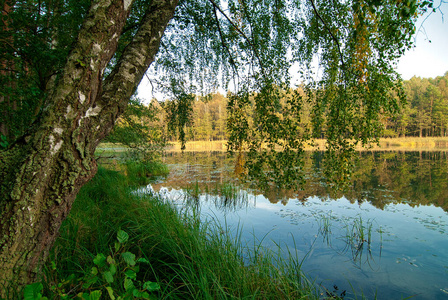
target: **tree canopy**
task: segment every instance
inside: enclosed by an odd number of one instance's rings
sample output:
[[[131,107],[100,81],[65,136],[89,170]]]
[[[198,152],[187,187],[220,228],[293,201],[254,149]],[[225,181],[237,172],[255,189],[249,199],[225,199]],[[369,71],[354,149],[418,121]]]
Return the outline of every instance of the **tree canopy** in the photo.
[[[397,60],[412,44],[411,36],[415,33],[414,23],[419,14],[432,6],[432,2],[376,1],[309,1],[210,1],[181,3],[175,16],[164,37],[157,61],[151,69],[158,77],[153,79],[176,99],[179,92],[205,95],[219,86],[230,88],[228,111],[229,151],[246,152],[245,164],[251,176],[268,184],[297,186],[304,175],[300,171],[301,151],[305,142],[320,136],[324,128],[327,141],[327,177],[334,182],[342,182],[350,176],[352,154],[357,143],[367,144],[381,137],[384,119],[397,114],[405,101],[401,79],[393,68]],[[304,85],[305,95],[290,90],[292,65],[297,66]],[[312,105],[308,115],[313,129],[305,132],[302,124],[303,108]],[[180,107],[191,104],[184,101],[173,100]]]

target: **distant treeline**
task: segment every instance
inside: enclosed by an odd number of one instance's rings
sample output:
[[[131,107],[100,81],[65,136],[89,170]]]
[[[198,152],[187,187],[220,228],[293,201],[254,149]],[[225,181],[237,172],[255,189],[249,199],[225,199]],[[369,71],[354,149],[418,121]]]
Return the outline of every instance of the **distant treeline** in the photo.
[[[448,72],[443,76],[437,77],[433,79],[414,77],[407,81],[404,81],[404,90],[407,96],[407,102],[401,110],[401,113],[394,117],[384,117],[382,121],[384,128],[382,137],[404,137],[408,136],[417,137],[444,137],[448,135]],[[202,97],[197,97],[193,106],[193,116],[191,121],[186,128],[186,134],[187,140],[193,141],[226,140],[227,98],[218,93]],[[305,132],[305,129],[311,130],[312,127],[310,123],[311,106],[304,101],[302,108],[301,122]],[[175,141],[177,137],[169,133],[165,129],[165,133],[168,140]],[[163,118],[161,118],[159,125],[163,126]],[[323,137],[325,137],[325,128],[322,128]],[[159,116],[165,113],[161,110]],[[252,114],[248,111],[248,117]],[[299,92],[302,93],[299,87]]]
[[[407,98],[407,103],[400,114],[396,117],[387,121],[384,132],[384,137],[397,136],[439,137],[448,135],[448,71],[444,76],[440,76],[433,79],[414,77],[409,80],[404,82],[404,87]]]

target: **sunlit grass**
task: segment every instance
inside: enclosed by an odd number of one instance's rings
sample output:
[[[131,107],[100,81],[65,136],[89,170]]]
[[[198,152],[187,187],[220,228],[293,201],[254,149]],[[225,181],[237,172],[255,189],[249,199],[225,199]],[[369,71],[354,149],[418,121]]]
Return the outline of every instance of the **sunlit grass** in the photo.
[[[422,150],[427,151],[433,151],[448,150],[448,137],[399,137],[397,138],[380,138],[380,144],[379,145],[372,144],[370,148],[364,148],[360,145],[355,149],[359,151],[366,150],[372,151],[391,150],[414,151]],[[186,151],[219,151],[226,152],[226,140],[220,141],[187,141],[186,146]],[[304,150],[310,151],[313,150],[325,150],[325,145],[326,141],[323,139],[316,139],[311,141],[313,143],[306,144]],[[181,150],[179,142],[174,142],[165,150],[169,151],[180,152]]]
[[[161,288],[153,295],[158,299],[312,299],[318,297],[314,286],[305,279],[301,272],[301,261],[292,256],[286,259],[280,257],[271,251],[258,246],[254,248],[247,248],[240,240],[240,234],[232,234],[215,222],[202,223],[192,210],[179,211],[167,202],[148,196],[138,196],[131,193],[129,179],[118,172],[100,168],[97,175],[92,181],[82,188],[75,202],[71,213],[61,228],[59,237],[51,253],[49,262],[45,268],[44,284],[45,294],[51,298],[58,298],[63,294],[70,300],[83,290],[83,284],[75,278],[81,278],[90,272],[97,254],[102,253],[106,256],[113,252],[118,232],[122,230],[129,234],[129,251],[149,261],[147,265],[141,266],[136,280],[157,282]],[[117,280],[109,284],[114,291],[123,292],[123,282]],[[99,286],[98,289],[105,289],[105,286]]]

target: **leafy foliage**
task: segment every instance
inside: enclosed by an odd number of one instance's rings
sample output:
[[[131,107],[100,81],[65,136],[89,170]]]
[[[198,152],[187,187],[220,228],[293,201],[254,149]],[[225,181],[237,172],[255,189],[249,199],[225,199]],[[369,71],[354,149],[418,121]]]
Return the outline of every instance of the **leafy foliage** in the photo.
[[[448,135],[448,73],[443,76],[432,78],[422,78],[416,77],[403,81],[403,91],[407,102],[401,103],[399,113],[393,114],[381,111],[375,130],[376,137],[403,137],[408,136],[417,137],[442,137]],[[226,140],[230,133],[231,149],[238,149],[238,142],[249,139],[249,124],[253,123],[255,104],[254,98],[257,94],[250,95],[241,93],[239,96],[231,93],[226,97],[218,93],[207,95],[194,101],[193,108],[193,116],[191,124],[186,127],[186,137],[190,140],[198,141],[215,140]],[[304,141],[308,141],[308,136],[316,138],[326,138],[327,127],[325,123],[329,111],[323,107],[314,107],[322,121],[311,123],[313,113],[311,101],[305,93],[303,86],[283,93],[276,105],[282,105],[283,109],[275,108],[275,105],[268,102],[264,105],[271,105],[271,110],[277,115],[276,128],[285,123],[285,130],[291,132],[289,138],[301,136],[305,136]],[[176,137],[167,133],[168,141],[175,141]],[[227,122],[229,126],[229,132],[223,127]],[[229,118],[224,108],[225,106],[229,112]]]
[[[32,263],[17,262],[5,279],[22,283],[29,280],[57,234],[58,223],[65,218],[65,212],[47,222],[47,213],[55,212],[51,206],[70,207],[73,194],[95,169],[92,155],[97,144],[108,132],[112,123],[121,112],[157,49],[162,31],[164,37],[154,70],[159,76],[158,83],[178,101],[168,110],[176,120],[170,128],[179,130],[181,141],[185,136],[184,130],[195,94],[206,94],[220,85],[232,89],[235,97],[253,101],[253,120],[241,131],[229,123],[228,129],[238,131],[228,150],[249,152],[246,160],[249,174],[271,185],[292,185],[303,178],[300,165],[303,141],[308,137],[306,131],[297,136],[300,115],[293,110],[303,105],[303,98],[294,96],[285,104],[280,101],[290,86],[290,66],[298,62],[312,109],[312,122],[315,128],[325,128],[328,140],[330,172],[328,177],[348,178],[351,154],[356,143],[365,143],[377,139],[380,113],[395,113],[404,99],[399,76],[392,70],[393,63],[411,44],[410,38],[414,31],[414,20],[431,2],[392,0],[381,1],[363,0],[338,1],[258,0],[182,0],[163,7],[159,1],[136,0],[128,1],[19,0],[2,2],[2,21],[0,25],[0,85],[0,130],[3,137],[2,147],[9,147],[1,159],[8,172],[2,172],[2,187],[12,186],[4,192],[4,242],[3,261],[29,243],[14,243],[11,233],[19,230],[14,215],[31,221],[34,211],[38,219],[25,225],[39,224],[44,227],[31,230],[26,235],[30,240],[44,232],[51,232],[41,250],[22,249]],[[119,12],[107,28],[122,28],[117,24],[127,23],[123,32],[107,32],[120,37],[117,51],[112,42],[98,51],[101,55],[94,59],[97,46],[92,32],[107,34],[99,28],[109,21],[97,9],[103,3],[108,11]],[[127,50],[135,50],[123,64],[127,66],[121,81],[111,71]],[[144,31],[144,16],[155,15],[166,17],[159,23],[154,19],[158,30]],[[125,291],[132,290],[133,274],[129,270],[124,285]],[[37,180],[34,171],[43,173],[49,167],[48,180]],[[77,92],[78,88],[96,96],[84,104],[86,98]],[[133,5],[129,19],[121,8],[123,3]],[[92,280],[103,271],[97,265],[88,274]],[[40,209],[17,210],[23,201]],[[163,29],[174,8],[178,5],[167,32]],[[277,114],[291,109],[293,113],[284,120]],[[86,71],[90,61],[103,67]],[[12,278],[16,266],[24,276]],[[64,132],[56,143],[52,130],[57,133]],[[73,123],[63,122],[70,112]],[[107,100],[102,90],[115,95]],[[89,297],[99,297],[100,291],[92,292]],[[80,31],[82,26],[99,30]],[[61,89],[71,86],[67,96]],[[145,43],[129,44],[138,38]],[[41,151],[39,145],[43,145],[51,151]],[[146,40],[156,43],[148,48]],[[246,118],[242,109],[239,119]],[[127,88],[119,88],[125,80]],[[320,69],[313,68],[316,60]],[[81,53],[90,53],[80,57],[75,57]],[[19,175],[30,180],[19,180]],[[77,52],[86,45],[86,51]],[[131,45],[141,45],[138,50]]]
[[[138,280],[137,274],[140,269],[140,264],[149,264],[149,261],[144,258],[136,259],[136,255],[128,251],[127,243],[129,239],[128,233],[120,229],[117,233],[117,241],[114,246],[114,250],[107,257],[102,253],[97,254],[93,261],[93,265],[83,276],[78,278],[73,274],[61,283],[50,287],[52,293],[61,299],[71,299],[70,293],[73,286],[80,286],[81,288],[77,290],[77,297],[86,300],[100,300],[102,293],[106,291],[111,300],[142,298],[140,299],[157,299],[153,293],[160,290],[160,285],[155,282],[147,281],[143,282]],[[43,284],[39,282],[27,286],[24,291],[24,299],[31,300],[43,300],[48,298],[42,296],[43,290]],[[118,282],[124,289],[117,290],[117,285],[112,288],[113,282]]]
[[[161,108],[151,103],[147,106],[141,103],[140,100],[133,98],[130,101],[124,113],[121,117],[111,133],[105,140],[113,143],[120,143],[130,148],[130,151],[127,151],[127,160],[142,162],[148,164],[153,164],[160,158],[162,150],[166,145],[166,138],[164,132],[163,127],[159,122],[159,115]]]
[[[1,66],[0,79],[0,113],[0,126],[9,143],[13,142],[16,138],[23,134],[39,116],[46,104],[45,99],[55,82],[56,78],[61,72],[69,52],[77,36],[78,31],[91,1],[79,1],[75,0],[61,1],[25,1],[11,1],[13,5],[7,1],[2,1],[2,22],[0,22],[0,62]]]
[[[251,97],[253,108],[253,122],[228,122],[230,151],[248,151],[247,167],[253,175],[262,175],[265,168],[272,171],[262,181],[276,185],[290,184],[294,178],[301,183],[300,157],[304,142],[313,136],[300,128],[303,106],[311,105],[310,115],[314,137],[324,130],[328,143],[328,164],[335,170],[327,172],[330,179],[349,178],[349,160],[356,143],[366,144],[377,139],[381,133],[383,115],[396,115],[405,100],[401,80],[393,69],[394,62],[412,45],[411,37],[415,31],[414,20],[433,5],[432,1],[368,0],[336,1],[258,0],[236,1],[198,0],[180,2],[164,36],[157,60],[151,70],[152,81],[174,99],[165,105],[169,123],[168,128],[172,133],[177,132],[183,146],[187,137],[186,126],[192,125],[194,95],[206,95],[220,86],[233,91],[231,98],[239,97],[242,103]],[[38,116],[45,103],[45,96],[60,71],[85,15],[89,2],[57,1],[24,1],[15,1],[14,7],[5,14],[8,21],[3,23],[2,40],[9,41],[1,50],[1,62],[9,68],[1,77],[5,87],[1,104],[4,118],[0,121],[8,143],[14,141]],[[133,120],[132,115],[146,110],[131,100],[130,108],[111,138],[133,146],[146,144],[150,154],[164,144],[163,137]],[[134,4],[120,40],[119,48],[105,73],[109,72],[133,37],[148,7],[148,1],[138,0]],[[299,71],[307,96],[306,101],[289,91],[291,78],[290,69],[294,64],[299,65]],[[242,111],[228,111],[230,118],[248,118]],[[281,99],[286,94],[291,95],[287,103],[282,103]],[[279,117],[277,113],[290,111],[286,118]],[[285,170],[284,174],[274,174],[278,170]]]
[[[278,98],[271,101],[267,96],[265,102],[260,101],[261,95],[254,93],[229,94],[225,97],[219,94],[211,94],[194,101],[193,112],[193,123],[186,127],[187,137],[191,140],[221,140],[228,139],[228,147],[237,153],[241,163],[237,174],[250,175],[251,179],[267,184],[276,180],[280,182],[283,175],[285,183],[292,183],[286,177],[302,172],[300,168],[302,156],[299,150],[288,152],[288,145],[295,145],[295,149],[301,149],[302,145],[310,142],[309,137],[326,139],[329,133],[326,121],[330,113],[329,107],[313,106],[309,94],[327,92],[323,91],[305,91],[301,86],[293,90],[277,88],[270,96],[278,94]],[[414,78],[403,82],[403,92],[407,102],[401,103],[399,112],[391,113],[381,110],[373,127],[360,138],[365,140],[365,144],[369,143],[368,134],[374,134],[375,138],[402,136],[446,136],[448,128],[447,118],[448,102],[447,75],[431,79]],[[344,154],[337,155],[335,149],[331,149],[325,155],[327,161],[326,168],[326,177],[334,180],[332,184],[340,188],[344,187],[353,173],[353,168],[357,162],[352,156],[355,152],[353,147]],[[361,128],[368,126],[362,122],[364,116],[359,112],[354,112],[352,123],[346,127],[346,133],[339,141],[349,140],[356,129],[348,130],[354,126]],[[251,146],[258,151],[244,152],[245,141],[252,142]],[[269,149],[278,150],[269,161]],[[223,134],[221,124],[227,122],[228,129]],[[224,116],[220,109],[227,105],[227,112]],[[269,113],[265,114],[261,111],[268,106]],[[167,134],[170,140],[176,139]],[[266,142],[261,143],[262,135]],[[277,144],[271,143],[277,139]],[[273,172],[279,169],[283,172]],[[256,128],[253,124],[260,124]],[[302,182],[298,180],[300,187]]]
[[[0,137],[0,149],[5,149],[7,148],[9,144],[7,140],[7,137],[5,135],[1,134]]]
[[[384,118],[396,115],[405,101],[401,79],[393,68],[394,63],[412,44],[411,38],[415,31],[414,23],[417,17],[433,5],[431,1],[374,1],[360,0],[331,2],[310,0],[301,2],[295,1],[228,1],[185,1],[181,3],[164,39],[157,63],[153,69],[154,73],[162,76],[155,80],[166,92],[171,90],[162,82],[184,82],[183,89],[187,94],[212,90],[219,85],[232,88],[233,92],[229,97],[227,125],[230,151],[247,151],[246,166],[251,177],[275,186],[292,185],[300,186],[303,176],[300,170],[300,154],[305,141],[313,137],[320,137],[323,130],[327,139],[327,175],[331,183],[337,183],[350,178],[352,155],[357,144],[367,145],[378,140],[382,132]],[[299,72],[307,95],[306,100],[289,91],[291,77],[289,71],[293,64],[299,65]],[[311,105],[310,115],[313,135],[300,129],[301,110],[307,104]],[[285,94],[290,94],[288,103],[281,103]],[[251,105],[253,114],[248,116],[248,109]],[[286,118],[278,117],[281,111]]]
[[[173,134],[178,133],[179,139],[182,143],[181,148],[183,150],[185,149],[185,145],[186,137],[185,129],[187,125],[191,125],[192,123],[193,102],[196,98],[191,94],[187,94],[183,92],[178,92],[180,93],[176,93],[176,97],[174,100],[166,102],[164,106],[167,114],[168,127],[168,131]]]

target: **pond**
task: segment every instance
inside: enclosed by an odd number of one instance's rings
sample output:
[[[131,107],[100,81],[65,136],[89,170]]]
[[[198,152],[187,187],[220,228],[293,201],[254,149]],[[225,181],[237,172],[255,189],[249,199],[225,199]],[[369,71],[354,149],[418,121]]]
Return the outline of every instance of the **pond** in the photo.
[[[335,295],[342,295],[346,298],[362,297],[384,299],[400,299],[408,297],[415,299],[448,299],[448,152],[360,152],[358,167],[354,174],[352,188],[345,192],[334,192],[321,182],[319,169],[322,157],[321,153],[307,153],[306,166],[309,173],[308,180],[299,192],[283,190],[261,190],[240,184],[233,172],[234,160],[220,152],[192,153],[167,153],[164,159],[170,168],[170,175],[145,188],[153,189],[166,199],[178,205],[195,205],[203,220],[213,219],[225,224],[232,234],[240,234],[243,242],[250,246],[262,245],[285,256],[290,252],[297,256],[302,263],[302,269],[309,279]]]

